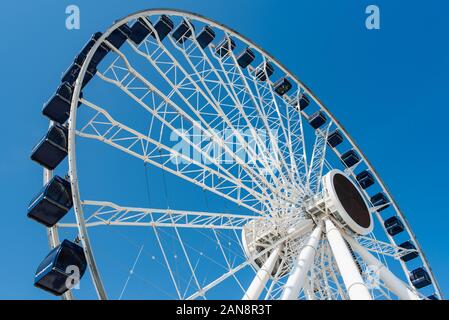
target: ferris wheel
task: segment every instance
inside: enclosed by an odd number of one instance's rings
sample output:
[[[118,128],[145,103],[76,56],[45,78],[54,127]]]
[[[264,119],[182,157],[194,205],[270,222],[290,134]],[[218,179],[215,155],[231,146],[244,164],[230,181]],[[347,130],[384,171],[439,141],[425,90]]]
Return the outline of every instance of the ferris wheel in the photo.
[[[371,164],[344,128],[325,106],[302,82],[266,51],[232,29],[205,17],[177,10],[158,9],[138,12],[117,21],[103,33],[95,33],[64,74],[59,89],[44,106],[43,114],[51,120],[49,130],[33,150],[31,158],[44,167],[44,188],[30,203],[27,216],[46,226],[51,250],[36,269],[35,286],[65,299],[73,299],[89,288],[99,299],[144,298],[169,299],[271,299],[294,300],[442,299],[442,295],[428,262],[401,210]],[[73,287],[80,284],[79,294]]]

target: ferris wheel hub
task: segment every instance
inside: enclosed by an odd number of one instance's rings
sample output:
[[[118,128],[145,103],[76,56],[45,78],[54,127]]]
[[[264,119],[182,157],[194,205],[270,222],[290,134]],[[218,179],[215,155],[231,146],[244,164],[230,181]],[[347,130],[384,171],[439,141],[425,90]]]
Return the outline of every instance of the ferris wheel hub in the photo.
[[[332,170],[323,177],[323,189],[322,193],[312,198],[308,205],[306,205],[306,210],[310,215],[316,219],[329,215],[334,218],[339,225],[344,228],[348,228],[352,231],[361,235],[365,235],[371,232],[373,228],[373,222],[368,205],[359,187],[341,170]]]
[[[283,219],[255,220],[248,223],[242,229],[242,243],[246,257],[256,257],[252,263],[256,269],[260,269],[268,259],[274,249],[266,250],[281,239],[288,239],[283,244],[282,258],[288,261],[296,257],[311,229],[301,227],[298,221],[315,221],[316,223],[329,216],[342,228],[346,228],[360,235],[365,235],[371,232],[373,228],[373,223],[369,208],[358,186],[342,170],[332,170],[323,177],[323,188],[322,192],[305,201],[303,208],[304,212],[295,217],[294,215],[284,217]],[[273,269],[272,276],[276,275],[281,276],[290,272],[289,264],[281,264],[282,260],[280,256]]]

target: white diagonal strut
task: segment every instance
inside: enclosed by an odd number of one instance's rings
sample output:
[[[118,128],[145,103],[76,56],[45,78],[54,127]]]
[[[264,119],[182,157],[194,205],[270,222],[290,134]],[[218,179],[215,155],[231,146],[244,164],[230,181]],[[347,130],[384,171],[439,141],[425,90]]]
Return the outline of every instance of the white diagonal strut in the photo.
[[[346,289],[351,300],[372,300],[372,298],[367,287],[364,282],[355,262],[354,261],[345,241],[340,232],[332,222],[327,218],[325,222],[326,235],[334,257],[341,275],[343,279]]]
[[[272,273],[276,263],[278,261],[280,252],[282,251],[282,246],[279,246],[271,252],[269,257],[258,271],[251,284],[242,299],[245,300],[257,300],[270,277]]]
[[[363,247],[356,241],[345,234],[345,238],[351,246],[362,258],[369,266],[375,269],[375,272],[384,283],[387,288],[396,295],[402,300],[420,300],[420,297],[413,291],[402,281],[398,278],[381,262],[371,254]]]
[[[319,191],[320,187],[321,179],[325,157],[326,155],[327,143],[329,132],[332,122],[330,122],[323,131],[319,129],[316,132],[316,138],[314,146],[311,160],[310,167],[308,171],[306,187],[309,194],[314,195]]]
[[[314,260],[315,254],[321,237],[322,231],[322,223],[320,223],[314,230],[310,236],[308,241],[302,249],[296,261],[292,272],[288,279],[283,292],[281,299],[284,300],[296,300],[298,297],[300,292],[303,287],[307,274]]]

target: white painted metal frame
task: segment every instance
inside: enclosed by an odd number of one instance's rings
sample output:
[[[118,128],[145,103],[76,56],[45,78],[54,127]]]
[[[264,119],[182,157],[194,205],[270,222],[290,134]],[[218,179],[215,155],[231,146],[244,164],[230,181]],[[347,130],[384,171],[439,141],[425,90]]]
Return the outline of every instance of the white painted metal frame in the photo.
[[[268,154],[259,159],[264,167],[259,167],[254,149],[246,143],[234,124],[235,119],[228,118],[223,106],[227,105],[226,100],[208,101],[208,110],[214,110],[216,119],[222,119],[227,126],[236,130],[238,141],[250,157],[248,164],[237,157],[233,158],[243,170],[246,183],[253,183],[249,189],[243,183],[238,185],[235,200],[254,212],[261,214],[260,219],[266,215],[267,210],[278,210],[288,212],[306,192],[303,186],[319,182],[325,158],[325,144],[317,142],[314,151],[315,156],[313,161],[319,164],[307,168],[302,122],[295,128],[301,135],[293,135],[290,120],[296,114],[308,119],[306,112],[298,113],[288,112],[284,114],[280,111],[279,100],[273,93],[270,82],[262,83],[255,80],[254,76],[244,74],[237,66],[234,54],[228,54],[225,58],[214,62],[221,66],[221,71],[217,72],[202,50],[199,51],[203,56],[195,56],[211,67],[195,74],[201,78],[201,86],[208,89],[207,95],[174,58],[173,67],[185,76],[182,80],[173,82],[161,68],[157,69],[174,88],[171,93],[164,94],[134,71],[124,55],[119,51],[112,48],[125,63],[129,72],[123,79],[111,79],[100,73],[99,77],[116,85],[161,121],[175,128],[175,121],[186,121],[203,132],[214,132],[209,122],[202,118],[201,111],[204,105],[194,105],[192,101],[196,96],[188,96],[182,89],[186,85],[204,97],[210,96],[214,97],[213,91],[220,87],[227,91],[237,110],[246,116],[248,106],[255,107],[264,122],[258,126],[271,129],[275,128],[281,132],[279,140],[274,144],[276,157]],[[189,19],[201,21],[225,32],[228,37],[232,36],[254,48],[263,55],[263,59],[273,62],[285,75],[294,80],[299,90],[305,92],[327,115],[335,127],[340,129],[347,140],[362,158],[364,165],[370,169],[383,190],[388,196],[393,207],[406,226],[406,230],[415,244],[422,260],[430,275],[438,296],[442,297],[437,282],[424,255],[405,218],[377,173],[346,131],[323,104],[315,97],[307,87],[265,51],[236,32],[213,21],[191,13],[163,9],[142,11],[121,19],[105,32],[90,51],[81,69],[80,76],[77,80],[73,97],[69,122],[69,171],[74,201],[74,209],[81,240],[86,256],[93,281],[99,297],[104,300],[106,294],[95,261],[87,230],[88,222],[84,219],[83,204],[80,196],[76,163],[76,141],[77,107],[83,79],[92,56],[102,42],[110,46],[105,40],[113,30],[125,23],[143,16],[165,14],[180,15]],[[331,233],[330,245],[337,260],[338,268],[344,279],[351,298],[370,298],[369,293],[363,287],[361,278],[353,279],[354,263],[344,249],[340,232],[326,219],[327,239]],[[226,274],[198,290],[191,298],[203,296],[205,292],[251,263],[259,257],[289,240],[293,240],[291,234],[267,248],[255,257],[250,257],[245,263],[233,268]],[[155,142],[133,131],[132,146],[128,148],[121,146],[98,131],[96,137],[123,151],[130,153],[133,146],[140,144],[146,146]],[[131,74],[134,79],[139,79],[149,89],[140,98],[134,95],[122,82]],[[170,57],[170,53],[162,47],[156,33],[156,43],[159,47],[153,52],[145,52],[133,46],[136,52],[147,58],[154,67],[158,68],[156,51],[160,57],[164,53]],[[177,93],[200,121],[198,122],[182,111],[182,109],[171,101],[170,94]],[[184,43],[180,49],[193,66],[192,54],[198,46],[195,40],[187,50]],[[224,169],[214,171],[203,167],[203,177],[207,172],[222,175],[229,183],[234,175]],[[341,297],[344,295],[335,274],[326,273],[320,281],[328,282],[332,277]],[[389,254],[393,248],[397,248],[393,238],[389,237],[390,244],[383,245],[381,254]],[[155,109],[148,109],[148,105],[142,101],[150,96],[160,102]],[[228,219],[233,222],[227,222],[220,226],[240,226],[246,218],[235,224],[232,218],[221,215],[219,219]],[[175,108],[182,116],[169,120],[165,116],[169,116],[168,108]],[[109,135],[114,128],[123,131],[128,129],[125,125],[111,121]],[[202,213],[200,220],[204,218],[207,226],[212,227],[215,217]],[[270,115],[274,113],[281,119],[277,124],[269,123],[267,110],[271,110]],[[166,211],[161,211],[173,224],[177,226],[175,215]],[[243,117],[247,126],[255,128],[253,117]],[[82,101],[90,107],[105,115],[101,108],[84,100]],[[138,212],[142,216],[151,216],[156,212],[145,209]],[[322,247],[320,252],[323,265],[326,258],[326,247]],[[149,154],[134,153],[133,155],[147,160]],[[257,96],[252,98],[250,85],[256,88]],[[104,220],[103,223],[122,223],[118,220]],[[215,75],[215,86],[207,77],[211,75]],[[313,295],[309,291],[314,289],[306,285],[309,298]],[[268,195],[267,188],[275,197],[263,198]],[[323,296],[332,296],[332,292],[322,292]],[[258,141],[257,134],[252,130],[251,135]],[[210,138],[219,141],[220,138],[212,134]],[[79,136],[87,137],[89,135],[80,131]],[[393,256],[397,258],[402,254],[397,251]],[[284,101],[286,109],[294,110]],[[407,266],[402,262],[403,270],[407,272]],[[96,121],[90,121],[89,126],[94,126]],[[178,212],[180,219],[187,217]],[[209,189],[216,191],[217,184]],[[331,125],[326,128],[326,138]],[[260,175],[264,168],[267,175]],[[354,170],[347,171],[354,177]],[[285,186],[280,190],[273,186]],[[376,212],[377,218],[382,222],[380,215]],[[334,149],[335,153],[339,156],[339,151]],[[202,124],[205,128],[199,127],[198,123]],[[269,140],[273,141],[275,137],[271,136]],[[162,167],[166,171],[166,162]],[[206,187],[204,180],[201,186]],[[321,154],[317,145],[321,146]],[[243,189],[247,193],[242,196]],[[316,272],[312,268],[311,275]],[[228,194],[228,200],[233,199]],[[127,213],[133,211],[128,208]],[[185,225],[192,225],[191,221]],[[315,174],[314,179],[309,178]],[[232,155],[233,151],[227,151]],[[277,174],[273,169],[277,168]],[[259,204],[256,210],[255,204]],[[96,136],[91,134],[92,139]]]

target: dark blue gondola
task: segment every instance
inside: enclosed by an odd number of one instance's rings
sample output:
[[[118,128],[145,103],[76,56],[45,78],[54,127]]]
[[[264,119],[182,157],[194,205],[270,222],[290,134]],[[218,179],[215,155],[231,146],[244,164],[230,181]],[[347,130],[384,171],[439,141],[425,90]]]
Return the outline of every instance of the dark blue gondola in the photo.
[[[159,37],[160,41],[161,41],[172,31],[174,27],[174,23],[172,21],[169,17],[165,15],[161,15],[159,19],[156,23],[155,25],[155,29]]]
[[[410,280],[415,288],[420,289],[425,287],[431,284],[432,282],[428,273],[424,268],[421,267],[414,270],[410,273]]]
[[[51,120],[61,124],[65,123],[69,118],[71,102],[74,88],[67,82],[63,82],[57,90],[54,96],[45,104],[43,108],[42,113]],[[82,98],[82,91],[80,94],[80,98]],[[81,104],[79,101],[78,108]]]
[[[356,178],[360,186],[364,189],[366,189],[373,185],[375,182],[374,176],[373,175],[370,171],[366,170],[365,170],[357,174]]]
[[[303,93],[300,93],[297,98],[296,98],[294,102],[294,105],[297,109],[299,106],[299,110],[302,111],[309,106],[310,102],[309,98]]]
[[[29,204],[27,216],[32,219],[48,227],[52,227],[62,219],[73,206],[71,188],[70,183],[66,180],[56,175],[52,180],[47,183],[42,190]]]
[[[51,170],[55,169],[63,159],[67,156],[68,140],[68,133],[66,128],[58,124],[53,124],[50,128],[47,133],[36,146],[32,149],[31,159],[36,162],[48,169]]]
[[[131,34],[132,33],[131,29],[127,24],[123,24],[114,30],[106,39],[112,46],[118,49],[124,44]]]
[[[438,296],[435,294],[433,294],[429,296],[428,295],[427,300],[439,300]]]
[[[343,142],[343,136],[340,130],[337,129],[335,130],[329,134],[328,139],[328,144],[333,148],[337,147],[339,145]]]
[[[381,207],[376,211],[380,212],[386,209],[390,206],[390,201],[389,201],[387,196],[382,192],[380,192],[371,197],[371,203],[376,207]]]
[[[417,251],[413,251],[415,252],[411,252],[400,257],[402,261],[407,262],[414,259],[418,257],[419,255]],[[407,241],[403,243],[398,246],[406,250],[416,250],[416,248],[414,244],[410,241]]]
[[[354,150],[349,150],[348,152],[344,153],[341,157],[341,159],[348,168],[349,168],[355,165],[360,162],[360,158]]]
[[[98,40],[103,34],[97,31],[91,38],[76,57],[73,62],[65,72],[62,77],[62,82],[66,82],[73,87],[79,75],[82,66],[87,57],[88,54],[92,48]],[[92,57],[83,80],[82,87],[86,86],[96,73],[98,65],[108,53],[110,50],[105,44],[101,44]],[[112,33],[107,39],[112,42]]]
[[[309,124],[315,129],[317,129],[319,128],[326,123],[326,116],[323,111],[318,111],[316,112],[310,116],[309,120]]]
[[[282,96],[286,94],[292,88],[292,84],[290,82],[287,78],[282,78],[273,84],[273,86],[275,91],[278,95]]]
[[[255,54],[249,47],[247,48],[237,56],[237,61],[240,67],[243,69],[247,68],[254,60],[255,58]]]
[[[173,32],[172,36],[176,43],[177,42],[183,43],[184,41],[192,35],[192,26],[194,31],[194,26],[189,24],[189,22],[185,20],[183,20]]]
[[[150,33],[154,38],[154,35],[152,31],[148,26],[148,25],[152,25],[150,21],[146,18],[141,17],[137,19],[137,20],[131,27],[131,32],[129,36],[129,39],[135,43],[137,45],[139,45]]]
[[[79,281],[85,273],[87,265],[84,253],[82,248],[76,244],[65,239],[61,244],[52,250],[41,263],[38,268],[35,275],[34,284],[37,287],[58,296],[63,294]],[[77,268],[79,272],[79,280],[71,283],[71,279],[67,279],[73,275],[74,268]]]
[[[260,81],[264,82],[265,81],[274,73],[274,69],[272,65],[268,62],[265,63],[263,62],[256,68],[255,72],[256,78]]]
[[[206,48],[215,38],[215,33],[211,27],[209,26],[205,26],[199,34],[198,34],[196,39],[198,43],[202,49]]]
[[[235,41],[231,38],[225,36],[217,46],[215,50],[216,54],[220,56],[220,57],[224,57],[229,54],[229,52],[235,49],[236,45]]]
[[[79,65],[82,65],[87,57],[88,54],[98,40],[102,35],[101,31],[97,33],[93,34],[91,38],[86,44],[78,55],[75,59],[75,63]],[[91,60],[90,65],[92,67],[96,68],[101,61],[105,58],[109,51],[109,49],[106,45],[102,44],[101,44],[94,54]]]
[[[73,64],[67,69],[62,77],[61,82],[67,82],[70,86],[74,87],[81,70],[81,65],[75,62],[73,62]],[[83,80],[82,87],[83,88],[87,85],[97,72],[96,67],[93,65],[89,65],[86,72]]]
[[[405,229],[403,223],[400,221],[398,217],[395,216],[385,220],[384,225],[387,231],[390,236],[394,236],[404,231]]]

